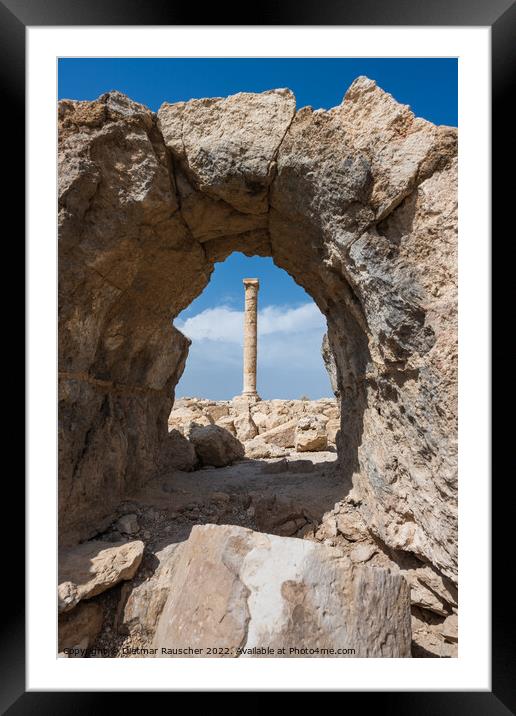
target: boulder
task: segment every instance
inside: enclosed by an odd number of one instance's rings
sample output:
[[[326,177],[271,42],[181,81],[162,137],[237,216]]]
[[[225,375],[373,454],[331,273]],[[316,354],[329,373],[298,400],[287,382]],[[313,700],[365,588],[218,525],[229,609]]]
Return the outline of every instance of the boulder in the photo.
[[[202,465],[211,465],[217,467],[221,467],[232,464],[235,461],[244,458],[244,448],[241,442],[234,437],[230,432],[217,425],[203,426],[205,427],[196,426],[191,429],[189,439],[193,443],[197,455]]]
[[[257,428],[258,433],[264,432],[268,429],[267,426],[267,422],[269,417],[268,413],[261,410],[257,410],[252,412],[252,419]]]
[[[197,414],[193,420],[183,423],[182,430],[185,437],[189,438],[192,430],[197,427],[201,427],[208,426],[214,424],[214,422],[209,416],[202,413]]]
[[[58,651],[63,653],[63,650],[77,648],[86,649],[92,646],[101,630],[104,616],[103,608],[98,603],[82,603],[70,612],[59,616],[58,629]]]
[[[454,643],[458,643],[458,616],[455,614],[450,614],[440,626],[439,631],[441,635],[442,635],[446,642]]]
[[[326,424],[325,428],[327,436],[328,443],[334,445],[336,444],[337,434],[340,429],[340,418],[330,418]]]
[[[177,649],[190,647],[200,649],[199,657],[208,656],[207,648],[215,646],[223,651],[219,656],[284,656],[410,657],[411,633],[409,589],[401,575],[385,569],[354,565],[340,550],[309,541],[265,534],[234,526],[205,525],[194,527],[179,557],[170,586],[169,594],[158,622],[153,642],[158,657],[177,656]],[[327,650],[344,649],[340,655]]]
[[[267,443],[263,440],[261,434],[253,439],[245,443],[245,455],[249,458],[259,459],[268,458],[283,457],[286,453],[285,449],[273,444]]]
[[[169,416],[168,421],[169,430],[175,429],[184,432],[185,427],[197,419],[201,418],[202,413],[195,403],[191,403],[188,405],[181,405],[173,409]]]
[[[165,438],[162,447],[162,452],[160,458],[160,465],[163,470],[178,470],[188,472],[194,470],[197,464],[197,455],[194,447],[190,440],[183,435],[181,431],[177,429],[172,429]]]
[[[414,606],[417,606],[441,616],[445,617],[449,615],[453,607],[457,605],[457,594],[456,589],[435,570],[429,564],[422,567],[403,569],[402,572],[411,589],[411,601]]]
[[[374,545],[370,543],[363,542],[355,545],[352,549],[349,554],[350,559],[355,563],[364,563],[371,559],[378,550]]]
[[[117,618],[119,630],[124,633],[137,633],[145,635],[153,634],[159,617],[167,598],[175,568],[178,562],[178,558],[185,543],[173,543],[156,553],[159,564],[152,576],[136,586],[129,583],[123,587]]]
[[[228,431],[234,436],[236,437],[236,431],[234,421],[234,417],[229,415],[218,418],[215,424]]]
[[[297,421],[297,419],[290,419],[292,420],[283,421],[280,425],[260,434],[260,439],[267,444],[274,445],[280,448],[290,448],[294,447]]]
[[[367,529],[359,515],[357,510],[346,510],[341,508],[341,511],[338,511],[335,518],[337,532],[341,534],[347,541],[354,542],[360,541],[368,537],[368,533]]]
[[[138,518],[136,514],[126,514],[119,518],[115,524],[115,527],[120,533],[130,535],[136,534],[139,530]]]
[[[214,402],[204,407],[203,412],[210,419],[216,423],[220,420],[219,419],[229,414],[229,407],[228,403],[224,402]]]
[[[241,413],[241,414],[234,418],[234,425],[236,432],[236,437],[243,442],[253,439],[258,433],[257,427],[252,418],[249,410],[248,410]]]
[[[326,431],[326,420],[320,416],[316,415],[310,415],[300,419],[297,424],[295,431],[295,449],[299,452],[309,452],[325,450],[328,444],[328,439]]]
[[[144,544],[140,541],[110,543],[95,540],[80,544],[75,547],[62,549],[59,553],[59,581],[58,594],[59,612],[65,612],[71,610],[82,600],[90,598],[116,585],[121,581],[132,579],[138,570],[143,556]]]

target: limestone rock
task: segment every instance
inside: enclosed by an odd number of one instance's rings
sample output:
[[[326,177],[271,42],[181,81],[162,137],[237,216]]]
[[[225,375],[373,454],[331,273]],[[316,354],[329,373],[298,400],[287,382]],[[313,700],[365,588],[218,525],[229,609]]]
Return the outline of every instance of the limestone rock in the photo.
[[[353,649],[346,656],[365,657],[409,657],[411,633],[408,587],[401,576],[383,569],[355,566],[337,550],[312,542],[258,533],[239,527],[207,525],[194,527],[182,551],[170,584],[170,592],[158,622],[153,644],[159,651],[157,656],[167,656],[160,649],[187,647],[205,648],[214,646],[229,650],[228,656],[251,656],[254,648],[287,649],[283,656],[310,656],[290,649]]]
[[[327,436],[328,444],[335,445],[337,441],[337,436],[340,430],[340,418],[330,418],[326,424],[325,428]]]
[[[423,608],[441,616],[445,616],[449,615],[452,608],[457,605],[457,594],[455,589],[450,585],[449,580],[445,580],[435,569],[430,566],[422,566],[415,568],[401,569],[404,575],[411,588],[411,601],[413,605]]]
[[[283,90],[165,105],[158,114],[114,91],[91,102],[59,102],[59,535],[62,545],[94,535],[127,493],[143,486],[158,468],[175,386],[183,371],[190,341],[170,323],[207,285],[215,263],[234,251],[269,256],[307,291],[325,316],[336,369],[342,425],[336,439],[343,496],[352,490],[363,520],[378,540],[392,549],[413,554],[456,585],[457,579],[457,129],[424,122],[367,78],[358,78],[349,88],[341,105],[330,110],[295,109],[293,94]],[[302,401],[288,408],[253,405],[250,413],[261,434],[283,423],[288,410],[305,413]],[[257,421],[255,410],[268,417]]]
[[[337,512],[335,521],[337,532],[341,534],[349,541],[354,542],[359,541],[367,537],[367,530],[363,522],[357,520],[356,512],[341,510]]]
[[[452,614],[445,619],[439,630],[442,635],[447,642],[455,643],[458,642],[458,618],[456,614]]]
[[[211,465],[217,467],[221,467],[231,464],[236,460],[244,458],[244,446],[231,433],[217,425],[210,425],[202,427],[193,427],[190,433],[190,440],[193,444],[197,455],[202,465]]]
[[[196,186],[210,197],[222,200],[244,214],[265,214],[267,210],[267,192],[273,177],[273,162],[278,148],[293,118],[295,111],[295,98],[289,89],[277,89],[258,94],[241,93],[225,98],[192,100],[178,107],[164,103],[158,113],[159,123],[167,146],[183,160]],[[219,181],[224,175],[224,182]]]
[[[357,563],[364,563],[371,559],[377,550],[372,544],[364,543],[359,543],[350,551],[349,556],[352,562]]]
[[[136,534],[139,530],[138,519],[136,514],[126,514],[119,518],[116,523],[115,526],[118,531],[123,534],[132,535]]]
[[[297,420],[295,419],[283,423],[259,435],[260,440],[270,445],[273,445],[279,448],[287,448],[294,447],[297,422]]]
[[[222,418],[229,415],[229,405],[225,402],[214,402],[204,407],[203,411],[212,421],[216,423]]]
[[[261,434],[253,439],[245,443],[245,457],[258,459],[267,458],[283,457],[286,453],[286,450],[274,444],[268,443],[263,440]]]
[[[202,418],[202,411],[196,406],[179,406],[175,405],[173,410],[168,417],[168,421],[169,431],[173,430],[177,430],[183,433],[186,426]],[[211,422],[208,417],[204,416],[207,422]]]
[[[328,437],[326,431],[326,426],[327,420],[322,419],[320,416],[313,415],[304,417],[299,420],[296,426],[295,433],[295,447],[297,452],[305,452],[325,450],[328,444]]]
[[[103,609],[98,603],[82,603],[69,613],[60,615],[58,626],[58,649],[60,653],[65,649],[71,649],[80,645],[81,649],[86,649],[92,646],[101,630],[104,615]]]
[[[128,580],[135,576],[142,559],[144,544],[140,541],[111,543],[94,540],[71,548],[61,550],[59,554],[59,611],[69,611],[80,601],[97,595],[114,586],[123,580]]]
[[[159,564],[151,577],[135,587],[130,584],[125,585],[118,617],[119,629],[125,633],[136,633],[152,635],[167,598],[176,565],[184,543],[173,543],[156,553]]]
[[[337,373],[337,369],[333,352],[329,343],[328,335],[326,332],[323,337],[321,348],[321,353],[323,360],[330,382],[332,389],[337,398],[339,395],[339,390]]]
[[[250,414],[250,410],[247,410],[234,419],[233,423],[236,431],[236,435],[239,440],[243,442],[253,439],[258,434],[258,430]]]
[[[218,418],[215,424],[226,430],[236,437],[236,430],[234,422],[234,417],[229,415]]]
[[[188,472],[194,470],[197,464],[197,456],[194,445],[177,429],[170,429],[163,443],[160,464],[164,470],[179,470]]]

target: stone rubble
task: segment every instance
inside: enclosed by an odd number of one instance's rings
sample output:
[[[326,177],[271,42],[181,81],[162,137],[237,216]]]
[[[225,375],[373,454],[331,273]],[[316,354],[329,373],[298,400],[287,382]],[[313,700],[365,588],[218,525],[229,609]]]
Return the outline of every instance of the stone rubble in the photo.
[[[176,401],[168,419],[169,435],[179,433],[192,442],[192,431],[197,431],[198,426],[215,425],[225,430],[242,443],[246,457],[256,459],[278,457],[288,454],[292,451],[299,452],[323,451],[335,444],[337,432],[340,428],[339,408],[335,399],[305,400],[262,400],[252,403],[238,398],[231,401],[214,401],[192,398],[181,398]],[[197,457],[201,464],[218,464],[210,461],[206,462],[197,449]],[[213,436],[224,436],[219,432],[212,432]],[[238,452],[233,459],[240,459]],[[171,467],[177,464],[172,460]]]

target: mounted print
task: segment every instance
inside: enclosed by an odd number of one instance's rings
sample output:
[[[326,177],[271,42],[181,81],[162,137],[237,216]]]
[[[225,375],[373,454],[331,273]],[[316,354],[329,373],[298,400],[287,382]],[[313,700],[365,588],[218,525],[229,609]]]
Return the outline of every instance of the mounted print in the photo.
[[[59,365],[58,655],[64,658],[456,658],[458,653],[457,292],[457,146],[457,60],[453,58],[60,58],[58,63]]]

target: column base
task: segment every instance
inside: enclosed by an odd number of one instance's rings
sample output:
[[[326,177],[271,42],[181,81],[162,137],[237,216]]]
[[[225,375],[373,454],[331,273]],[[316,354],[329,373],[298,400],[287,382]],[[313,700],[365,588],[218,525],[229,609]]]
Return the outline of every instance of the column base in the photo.
[[[248,404],[254,404],[261,401],[261,397],[256,393],[242,393],[242,394],[235,396],[232,400],[233,403]]]

